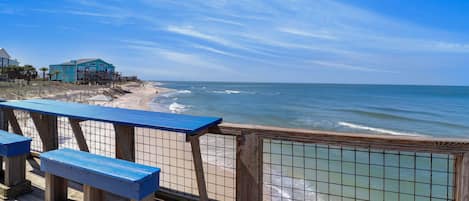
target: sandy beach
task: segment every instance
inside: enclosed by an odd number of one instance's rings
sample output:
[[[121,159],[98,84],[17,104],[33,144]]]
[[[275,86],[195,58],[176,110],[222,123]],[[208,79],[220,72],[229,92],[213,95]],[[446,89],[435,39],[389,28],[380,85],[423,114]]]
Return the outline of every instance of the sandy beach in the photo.
[[[136,83],[133,82],[128,84],[122,85],[121,88],[127,91],[132,92],[121,96],[108,102],[103,103],[104,106],[116,107],[132,109],[143,110],[153,110],[150,105],[153,99],[160,94],[170,91],[170,89],[154,86],[154,83],[150,82]]]

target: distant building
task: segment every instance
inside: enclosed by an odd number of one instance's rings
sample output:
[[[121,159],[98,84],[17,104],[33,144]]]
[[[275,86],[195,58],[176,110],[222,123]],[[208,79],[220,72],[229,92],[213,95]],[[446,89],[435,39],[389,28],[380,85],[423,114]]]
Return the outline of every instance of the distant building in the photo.
[[[0,49],[0,67],[17,66],[19,65],[19,62],[15,59],[11,59],[11,56],[7,53],[5,49],[1,48]]]
[[[52,81],[60,81],[70,83],[78,83],[99,82],[103,82],[112,81],[114,78],[115,67],[111,64],[106,62],[101,59],[97,58],[91,58],[87,59],[83,59],[73,60],[61,64],[51,65],[49,67],[49,71]]]

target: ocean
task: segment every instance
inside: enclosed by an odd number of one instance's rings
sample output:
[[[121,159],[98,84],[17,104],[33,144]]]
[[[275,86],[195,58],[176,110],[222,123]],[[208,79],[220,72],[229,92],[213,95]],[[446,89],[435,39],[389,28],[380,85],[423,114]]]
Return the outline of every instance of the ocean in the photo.
[[[158,86],[172,89],[155,98],[152,106],[159,111],[197,115],[220,116],[227,122],[346,132],[379,134],[451,137],[464,138],[469,137],[469,87],[445,86],[364,85],[323,84],[235,83],[197,82],[156,82]],[[304,169],[280,165],[288,161],[294,163],[291,156],[278,154],[285,150],[292,150],[292,144],[273,143],[264,141],[264,147],[269,147],[273,154],[264,155],[264,162],[278,165],[264,166],[264,172],[270,173],[269,183],[264,184],[265,192],[271,192],[271,200],[310,200],[323,201],[336,199],[341,201],[343,196],[355,199],[355,196],[364,195],[364,200],[376,195],[381,200],[417,200],[421,199],[426,200],[428,195],[451,199],[452,188],[445,185],[452,184],[452,172],[432,171],[432,168],[452,170],[452,158],[447,155],[439,156],[398,154],[389,152],[357,152],[339,149],[335,150],[319,146],[315,149],[300,151],[304,158],[300,158],[299,164],[304,160]],[[223,158],[231,153],[219,152],[215,158],[204,158],[210,163],[226,168],[235,164],[225,164]],[[382,185],[386,186],[385,190],[369,191],[368,188],[378,188]],[[401,168],[387,166],[383,171],[384,164],[401,164]],[[340,161],[317,159],[314,158],[339,158]],[[428,187],[430,179],[434,183],[444,185]],[[387,179],[380,179],[383,175],[376,177],[375,172],[385,174]],[[385,162],[369,166],[367,160],[371,163],[378,161]],[[419,170],[404,167],[414,164]],[[340,185],[328,185],[336,179]],[[336,197],[327,194],[339,190]],[[293,186],[294,192],[283,186]],[[356,176],[355,174],[372,175],[370,176]],[[321,190],[326,189],[325,194],[321,194]],[[367,157],[358,157],[363,153]],[[362,170],[368,170],[363,173],[357,173]],[[338,167],[339,173],[333,172]],[[311,167],[307,164],[317,164]]]
[[[423,135],[443,137],[469,137],[469,87],[455,86],[421,86],[399,85],[361,85],[339,84],[297,84],[263,83],[232,83],[210,82],[157,82],[162,87],[173,89],[169,92],[162,94],[154,100],[153,107],[157,110],[176,113],[216,116],[223,117],[225,122],[265,125],[284,127],[346,132],[399,135]]]

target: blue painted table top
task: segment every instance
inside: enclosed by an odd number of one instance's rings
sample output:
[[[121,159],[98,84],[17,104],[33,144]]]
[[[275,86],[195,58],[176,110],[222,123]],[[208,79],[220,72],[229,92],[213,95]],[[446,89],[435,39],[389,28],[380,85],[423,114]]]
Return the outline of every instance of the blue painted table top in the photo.
[[[142,127],[170,131],[179,132],[189,134],[194,134],[207,128],[221,123],[223,119],[215,117],[205,117],[166,113],[126,109],[98,106],[85,104],[73,103],[59,101],[42,99],[33,99],[29,100],[0,102],[0,107],[22,110],[50,115],[69,117],[82,120],[91,120],[130,126]]]
[[[31,138],[29,138],[15,134],[0,130],[0,155],[3,156],[9,157],[21,155],[26,154],[30,152],[30,148]]]

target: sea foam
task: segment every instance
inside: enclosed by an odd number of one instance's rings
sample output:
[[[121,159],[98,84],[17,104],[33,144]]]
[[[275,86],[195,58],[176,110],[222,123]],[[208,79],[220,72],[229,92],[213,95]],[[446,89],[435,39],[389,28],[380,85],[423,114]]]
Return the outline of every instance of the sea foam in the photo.
[[[175,103],[170,104],[169,106],[169,110],[173,113],[181,113],[187,110],[187,106],[185,105],[174,102]]]
[[[409,133],[396,131],[380,128],[371,127],[363,125],[356,124],[345,122],[338,122],[339,125],[342,126],[354,129],[370,131],[377,133],[384,134],[396,135],[407,136],[422,136],[422,135],[415,133]]]

